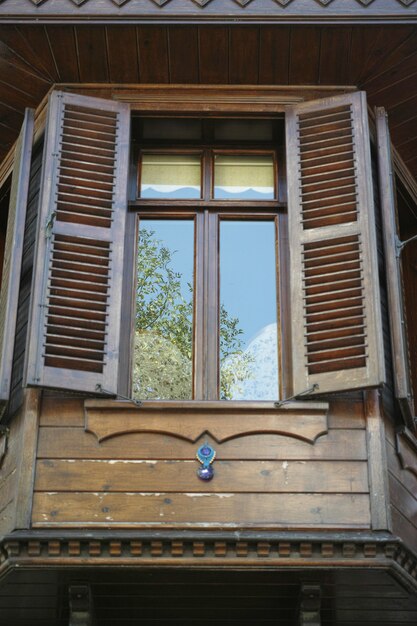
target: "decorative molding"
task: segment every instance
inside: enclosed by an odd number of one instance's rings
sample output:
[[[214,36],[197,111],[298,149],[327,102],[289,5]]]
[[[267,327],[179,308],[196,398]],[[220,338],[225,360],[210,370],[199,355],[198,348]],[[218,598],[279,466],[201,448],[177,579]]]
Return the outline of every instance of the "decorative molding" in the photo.
[[[392,536],[371,535],[361,538],[354,534],[339,538],[330,535],[326,538],[318,538],[313,532],[309,536],[280,533],[274,536],[261,533],[196,533],[184,532],[180,534],[159,533],[127,534],[97,533],[94,538],[91,533],[66,534],[63,538],[62,531],[58,534],[39,535],[35,532],[22,537],[17,533],[5,537],[0,546],[0,574],[10,567],[29,568],[38,567],[59,568],[99,566],[159,566],[240,567],[297,567],[326,568],[357,567],[394,569],[406,586],[415,592],[417,588],[417,557]]]
[[[153,408],[151,403],[139,408],[128,402],[116,402],[88,400],[85,403],[85,430],[95,435],[99,442],[118,436],[134,433],[157,433],[185,440],[194,443],[204,436],[209,436],[218,443],[245,436],[261,434],[273,434],[290,437],[314,444],[318,437],[327,433],[327,419],[328,405],[324,403],[291,403],[279,409],[269,407],[261,408],[249,408],[244,406],[227,408],[219,407],[214,410],[210,403],[206,408],[203,403],[190,403],[185,406],[163,406],[163,420],[161,414],[162,407],[157,402]]]
[[[396,442],[396,451],[402,468],[412,474],[417,478],[417,439],[405,426],[401,430],[396,433],[395,444]]]
[[[107,0],[108,5],[114,4],[119,8],[132,2],[135,0]],[[89,3],[94,4],[91,0],[71,0],[72,4],[77,8]],[[291,4],[297,5],[297,0],[274,0],[284,8]],[[396,2],[406,7],[408,7],[413,4],[416,0],[392,0],[392,2]],[[314,0],[319,4],[324,8],[325,8],[332,4],[333,0]],[[30,0],[36,7],[47,4],[49,0]],[[371,5],[375,0],[355,0],[361,5],[367,7]],[[243,7],[252,0],[233,0]],[[211,0],[194,0],[202,7]],[[151,0],[160,6],[170,0]],[[11,4],[10,0],[0,0],[0,4]],[[105,2],[101,1],[101,5],[106,4]],[[299,6],[302,2],[298,2]]]

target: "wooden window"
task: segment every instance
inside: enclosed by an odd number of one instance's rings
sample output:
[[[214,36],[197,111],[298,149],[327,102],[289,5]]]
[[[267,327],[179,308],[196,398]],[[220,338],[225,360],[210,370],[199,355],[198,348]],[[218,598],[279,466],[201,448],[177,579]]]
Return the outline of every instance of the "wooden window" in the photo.
[[[142,147],[138,157],[138,200],[131,204],[131,210],[139,212],[134,334],[133,396],[141,400],[278,400],[282,395],[282,344],[278,323],[284,305],[279,298],[278,262],[280,230],[278,222],[286,220],[285,204],[278,201],[277,164],[283,150],[271,150],[271,141],[252,150],[243,145],[232,150],[225,147],[194,145],[193,151]]]
[[[273,371],[278,370],[276,384],[267,399],[283,398],[309,390],[311,395],[380,385],[384,379],[381,328],[368,131],[364,95],[356,93],[288,107],[285,117],[286,147],[280,139],[280,120],[227,120],[193,119],[190,128],[179,119],[170,137],[155,121],[135,120],[133,127],[142,129],[140,138],[134,130],[134,151],[148,156],[150,185],[165,184],[153,179],[157,158],[181,156],[187,163],[184,186],[198,187],[195,171],[201,166],[200,189],[198,198],[136,197],[127,212],[127,175],[129,168],[129,107],[117,102],[57,93],[50,100],[43,170],[41,208],[32,299],[29,348],[27,352],[26,384],[98,393],[125,393],[131,350],[130,327],[134,325],[133,299],[136,243],[135,220],[139,222],[171,220],[194,224],[192,337],[192,398],[213,400],[223,397],[226,373],[220,361],[228,359],[221,344],[221,305],[227,279],[239,274],[226,253],[229,240],[245,240],[245,229],[260,230],[259,241],[268,241],[259,275],[265,276],[275,253],[275,281],[269,276],[265,292],[277,302],[275,320],[259,322],[266,326],[278,323],[277,361],[268,360]],[[248,287],[248,300],[258,300],[256,273]],[[236,174],[240,164],[258,162],[247,177]],[[216,166],[219,186],[234,194],[221,198],[216,191]],[[240,131],[250,126],[247,141],[241,139]],[[288,183],[288,208],[284,201],[286,196],[285,169]],[[230,317],[243,316],[242,308],[235,314],[228,310]]]

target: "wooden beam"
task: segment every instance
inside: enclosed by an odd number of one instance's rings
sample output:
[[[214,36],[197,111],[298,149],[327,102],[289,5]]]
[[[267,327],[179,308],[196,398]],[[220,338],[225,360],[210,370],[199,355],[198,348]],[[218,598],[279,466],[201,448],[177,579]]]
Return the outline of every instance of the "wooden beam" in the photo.
[[[299,613],[298,626],[321,626],[320,608],[321,606],[321,590],[319,585],[302,584],[299,603]]]
[[[69,626],[94,626],[93,609],[93,601],[91,591],[89,585],[71,585],[69,588],[69,599],[70,611]]]

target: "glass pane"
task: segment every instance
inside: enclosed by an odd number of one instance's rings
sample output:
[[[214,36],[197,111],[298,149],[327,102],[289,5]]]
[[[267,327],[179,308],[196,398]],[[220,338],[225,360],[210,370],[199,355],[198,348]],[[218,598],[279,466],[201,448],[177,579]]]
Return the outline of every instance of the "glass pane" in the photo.
[[[140,198],[146,198],[196,199],[201,197],[201,159],[199,155],[145,154],[142,155],[141,172],[141,183]]]
[[[193,314],[194,224],[193,220],[162,220],[140,219],[137,264],[136,313],[135,322],[133,397],[140,399],[192,399]]]
[[[272,141],[273,137],[273,124],[272,120],[232,120],[224,119],[224,120],[215,120],[215,130],[214,132],[215,140],[229,140],[250,141]]]
[[[177,118],[145,118],[142,120],[143,126],[143,139],[150,139],[170,140],[174,139],[181,140],[196,140],[201,138],[201,120],[197,119]]]
[[[275,229],[274,222],[239,221],[223,221],[220,225],[220,330],[220,398],[231,400],[275,400],[279,398],[278,377],[278,350],[276,280]]]
[[[252,200],[269,200],[274,199],[275,195],[274,182],[274,172],[273,159],[272,155],[259,156],[215,155],[214,199],[221,199]]]

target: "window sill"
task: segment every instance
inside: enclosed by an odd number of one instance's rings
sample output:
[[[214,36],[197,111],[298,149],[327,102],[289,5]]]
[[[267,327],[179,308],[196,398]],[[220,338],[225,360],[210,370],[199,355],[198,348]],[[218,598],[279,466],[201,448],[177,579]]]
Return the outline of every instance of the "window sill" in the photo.
[[[313,444],[318,437],[327,433],[327,423],[328,403],[316,401],[289,402],[278,408],[271,402],[187,401],[166,401],[162,402],[146,401],[139,407],[129,401],[89,399],[85,401],[85,430],[95,435],[99,442],[118,436],[140,433],[151,433],[183,439],[194,443],[208,437],[219,443],[248,435],[276,435],[295,438]]]

